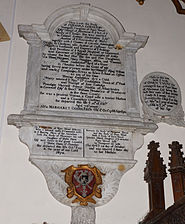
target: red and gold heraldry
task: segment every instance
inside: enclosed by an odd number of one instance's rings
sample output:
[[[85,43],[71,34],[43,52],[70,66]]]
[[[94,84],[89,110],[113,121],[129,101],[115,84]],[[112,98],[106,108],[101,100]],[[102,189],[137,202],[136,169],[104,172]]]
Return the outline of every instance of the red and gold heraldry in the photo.
[[[85,206],[87,206],[89,201],[90,202],[96,204],[96,201],[91,197],[96,196],[97,198],[101,198],[102,196],[101,192],[101,188],[97,188],[99,187],[97,186],[102,184],[102,175],[105,175],[96,167],[91,167],[88,165],[78,165],[78,167],[74,167],[73,165],[60,172],[65,172],[65,182],[70,186],[68,187],[67,188],[67,197],[71,199],[74,195],[78,197],[71,202],[73,203],[80,202],[80,205]]]

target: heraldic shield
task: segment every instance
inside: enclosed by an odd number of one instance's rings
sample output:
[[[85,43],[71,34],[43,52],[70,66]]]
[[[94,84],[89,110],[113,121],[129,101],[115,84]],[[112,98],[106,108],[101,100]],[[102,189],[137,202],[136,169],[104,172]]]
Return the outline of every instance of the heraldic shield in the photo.
[[[60,172],[65,172],[65,181],[69,186],[67,189],[67,196],[68,198],[72,198],[74,196],[78,197],[76,198],[71,202],[74,203],[80,202],[80,205],[87,206],[89,201],[90,202],[96,204],[96,201],[91,197],[96,196],[97,198],[101,198],[102,196],[101,192],[101,188],[97,188],[99,187],[97,186],[102,184],[102,175],[104,175],[99,169],[94,166],[93,168],[88,165],[78,165],[78,167],[74,167],[73,165]]]

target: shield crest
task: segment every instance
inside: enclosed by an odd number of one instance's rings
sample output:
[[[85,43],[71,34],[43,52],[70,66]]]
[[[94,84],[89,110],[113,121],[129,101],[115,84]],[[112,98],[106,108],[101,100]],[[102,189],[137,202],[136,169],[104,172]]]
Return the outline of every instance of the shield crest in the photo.
[[[93,168],[88,165],[78,165],[78,167],[71,166],[60,172],[65,172],[65,181],[69,186],[67,189],[67,197],[71,199],[74,195],[77,196],[72,202],[74,203],[76,202],[80,202],[80,205],[87,206],[89,201],[90,202],[95,204],[97,202],[91,197],[96,196],[97,198],[101,198],[102,196],[101,192],[101,188],[97,188],[99,187],[97,186],[102,184],[102,177],[100,176],[104,175],[98,168],[94,167]]]
[[[96,182],[96,180],[95,176],[92,171],[85,169],[79,169],[74,172],[72,177],[72,181],[74,185],[75,189],[78,194],[84,198],[85,198],[91,194],[93,193],[93,189]]]

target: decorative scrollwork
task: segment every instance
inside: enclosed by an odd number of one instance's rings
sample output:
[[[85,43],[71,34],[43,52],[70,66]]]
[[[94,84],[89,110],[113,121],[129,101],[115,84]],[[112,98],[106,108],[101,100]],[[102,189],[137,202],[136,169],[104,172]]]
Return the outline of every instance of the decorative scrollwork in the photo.
[[[184,14],[185,16],[185,7],[184,9],[180,2],[181,1],[185,3],[185,0],[172,0],[173,3],[175,7],[178,14]],[[146,0],[135,0],[140,4],[138,5],[143,5],[145,1]]]
[[[185,14],[185,8],[183,8],[179,0],[172,0],[172,1],[175,6],[177,13],[181,14]],[[185,3],[185,0],[181,0],[181,1]]]

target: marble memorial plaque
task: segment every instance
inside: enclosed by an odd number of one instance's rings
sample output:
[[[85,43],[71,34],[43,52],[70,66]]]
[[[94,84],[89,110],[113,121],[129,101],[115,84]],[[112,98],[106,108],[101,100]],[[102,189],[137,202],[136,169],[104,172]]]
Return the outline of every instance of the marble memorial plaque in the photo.
[[[180,125],[184,126],[184,118],[183,120],[184,114],[181,104],[181,94],[179,86],[175,80],[172,77],[165,73],[161,72],[153,72],[144,77],[142,81],[140,86],[140,90],[141,100],[143,104],[143,109],[145,117],[147,117],[157,122],[163,121],[167,123],[172,124]]]
[[[41,110],[69,111],[82,112],[106,113],[110,114],[113,113],[122,115],[126,113],[126,105],[125,74],[119,51],[115,49],[113,41],[109,33],[101,26],[92,22],[69,21],[58,27],[54,34],[52,42],[43,42],[40,89],[40,104],[39,106]]]
[[[104,159],[108,158],[117,159],[123,159],[126,155],[127,159],[130,155],[130,148],[132,148],[131,141],[131,133],[122,130],[118,130],[98,128],[94,129],[92,128],[88,129],[86,128],[66,127],[54,127],[38,126],[33,127],[33,142],[32,144],[33,154],[38,155],[50,155],[62,157],[99,158]]]
[[[19,35],[27,41],[29,48],[24,109],[20,114],[11,114],[8,118],[8,123],[19,128],[20,141],[27,145],[30,151],[30,161],[40,169],[44,175],[51,194],[60,202],[72,208],[72,223],[95,223],[95,207],[106,204],[114,197],[118,190],[119,183],[123,174],[133,167],[136,162],[134,158],[134,152],[142,146],[144,134],[156,131],[157,125],[152,121],[144,120],[140,115],[135,53],[146,44],[148,37],[125,31],[121,23],[112,15],[104,10],[84,3],[61,8],[49,15],[43,24],[19,25]],[[80,169],[81,174],[89,173],[89,169],[98,169],[102,176],[102,182],[96,181],[102,187],[96,192],[96,198],[86,198],[91,205],[77,203],[74,199],[72,193],[66,183],[68,178],[61,170]],[[171,79],[166,81],[166,88],[174,94],[167,106],[160,107],[159,111],[176,110],[179,104],[178,92],[171,83]],[[84,190],[84,182],[80,182],[88,179],[87,175],[80,179],[78,175],[75,180],[83,185],[82,190]],[[149,94],[155,95],[153,90],[152,94],[145,92],[147,106],[152,104]],[[90,218],[89,209],[93,212]],[[144,83],[146,90],[148,84]],[[160,79],[154,82],[159,83]]]
[[[75,157],[83,157],[83,130],[78,128],[64,127],[63,128],[57,127],[53,127],[35,126],[33,132],[33,154],[48,155],[68,156]]]
[[[131,147],[131,141],[130,143],[131,137],[131,133],[129,133],[125,131],[112,130],[92,129],[86,129],[85,132],[85,139],[86,155],[87,157],[108,158],[112,158],[121,159],[125,157],[126,155],[127,159],[129,154],[130,154],[129,150]]]

